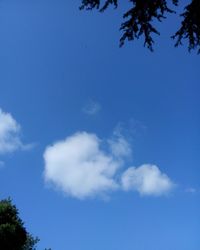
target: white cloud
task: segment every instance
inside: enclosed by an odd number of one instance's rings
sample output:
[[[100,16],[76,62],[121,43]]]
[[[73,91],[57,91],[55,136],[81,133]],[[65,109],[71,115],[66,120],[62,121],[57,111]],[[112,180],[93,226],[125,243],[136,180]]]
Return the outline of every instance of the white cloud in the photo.
[[[20,137],[21,128],[20,126],[10,113],[7,113],[3,111],[0,109],[0,154],[10,153],[14,151],[19,149],[26,150],[32,147],[32,145],[24,145],[21,140]]]
[[[84,106],[83,111],[84,113],[88,115],[94,115],[98,113],[101,109],[101,106],[98,102],[90,101]]]
[[[102,196],[106,196],[109,191],[114,191],[120,189],[126,191],[136,191],[143,195],[148,195],[157,196],[166,194],[172,189],[174,185],[167,175],[161,172],[158,167],[150,164],[143,165],[137,168],[131,167],[124,171],[122,170],[125,164],[125,159],[131,155],[131,147],[124,137],[118,133],[114,133],[113,139],[107,140],[108,146],[107,151],[104,142],[99,139],[96,135],[85,132],[79,132],[68,137],[64,140],[57,142],[52,145],[47,147],[44,153],[44,160],[45,164],[44,175],[46,182],[53,184],[53,186],[62,191],[67,195],[80,199],[84,199],[89,197]]]
[[[174,186],[173,182],[172,182],[166,174],[162,173],[158,167],[154,165],[146,164],[143,165],[137,168],[133,167],[128,168],[123,174],[122,177],[122,186],[125,191],[128,191],[133,190],[137,191],[142,195],[149,195],[158,196],[166,194],[170,191],[171,191]]]
[[[51,182],[65,193],[80,199],[97,195],[103,195],[107,191],[114,190],[119,187],[114,177],[121,164],[111,155],[109,155],[100,149],[101,140],[95,135],[84,132],[80,132],[69,137],[62,141],[58,142],[51,146],[47,147],[44,154],[45,166],[45,170],[44,174],[46,180]]]
[[[126,157],[130,157],[132,152],[130,145],[126,139],[121,134],[117,132],[116,134],[114,131],[114,135],[113,138],[108,140],[109,145],[112,153],[115,157],[119,158]]]
[[[0,152],[1,154],[9,152],[12,152],[16,150],[22,146],[22,144],[19,137],[20,130],[20,126],[14,119],[11,114],[3,112],[0,108]]]

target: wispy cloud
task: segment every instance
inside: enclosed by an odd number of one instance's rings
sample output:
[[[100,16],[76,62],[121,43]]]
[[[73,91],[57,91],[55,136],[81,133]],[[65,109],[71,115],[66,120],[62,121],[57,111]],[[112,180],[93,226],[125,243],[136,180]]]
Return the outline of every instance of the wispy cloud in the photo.
[[[0,169],[4,167],[5,163],[2,161],[0,161]]]
[[[108,142],[112,155],[118,158],[130,157],[132,153],[131,147],[129,143],[122,134],[119,128],[117,127],[114,131],[111,139],[108,139]]]
[[[128,141],[121,135],[114,135],[111,140],[107,140],[109,149],[105,150],[105,143],[97,137],[97,135],[85,132],[78,132],[61,141],[56,142],[52,145],[47,147],[44,153],[44,158],[45,164],[44,175],[46,182],[51,184],[68,195],[80,199],[84,199],[89,197],[104,196],[109,192],[120,189],[126,191],[134,190],[144,195],[151,195],[156,196],[165,194],[172,190],[174,185],[168,176],[160,171],[158,167],[149,164],[136,168],[131,167],[127,169],[121,174],[123,168],[127,157],[130,157],[132,151]]]
[[[20,136],[21,131],[21,127],[19,123],[15,120],[11,114],[5,112],[0,109],[0,154],[10,153],[19,149],[24,150],[29,148],[33,146],[29,145],[26,145],[22,143]]]
[[[196,188],[190,187],[191,188],[187,188],[186,187],[185,192],[193,194],[197,193],[198,191]]]
[[[101,109],[101,105],[97,102],[90,100],[83,108],[82,110],[85,114],[90,115],[94,115],[98,113]]]

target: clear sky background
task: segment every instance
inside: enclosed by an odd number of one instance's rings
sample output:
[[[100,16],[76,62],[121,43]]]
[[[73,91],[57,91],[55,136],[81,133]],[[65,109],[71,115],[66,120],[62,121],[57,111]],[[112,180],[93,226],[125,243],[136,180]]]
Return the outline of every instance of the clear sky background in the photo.
[[[169,38],[176,30],[178,26],[176,17],[170,17],[160,27],[162,37],[156,37],[155,53],[143,48],[142,41],[129,43],[120,49],[118,43],[120,36],[119,27],[124,6],[121,11],[110,10],[105,13],[78,11],[80,1],[66,0],[7,0],[0,3],[0,186],[0,198],[12,197],[28,230],[41,239],[38,249],[49,247],[56,250],[198,250],[200,245],[199,233],[200,229],[200,171],[199,146],[200,136],[200,116],[199,79],[200,57],[194,53],[188,54],[186,47],[174,49],[173,42]]]

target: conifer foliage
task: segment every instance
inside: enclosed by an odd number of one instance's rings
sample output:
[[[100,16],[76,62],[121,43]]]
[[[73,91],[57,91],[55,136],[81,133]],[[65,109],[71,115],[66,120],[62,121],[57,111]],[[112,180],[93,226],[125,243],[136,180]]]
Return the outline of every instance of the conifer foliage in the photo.
[[[144,46],[148,47],[152,52],[154,41],[152,35],[154,34],[161,35],[155,26],[155,20],[160,22],[166,18],[166,14],[172,14],[177,12],[173,9],[179,5],[179,0],[125,0],[131,3],[131,7],[123,16],[124,20],[121,25],[122,35],[120,41],[120,46],[123,46],[126,40],[130,41],[135,39],[139,39],[141,36],[144,37]],[[185,6],[184,11],[180,16],[182,19],[181,25],[179,29],[172,37],[175,41],[175,47],[182,45],[184,40],[187,42],[189,51],[193,49],[197,49],[200,54],[200,0],[192,0],[187,6]],[[108,7],[112,5],[116,8],[118,7],[120,0],[82,0],[81,4],[80,9],[84,9],[91,10],[96,8],[101,12],[105,11]],[[168,6],[170,5],[174,5],[174,8]]]

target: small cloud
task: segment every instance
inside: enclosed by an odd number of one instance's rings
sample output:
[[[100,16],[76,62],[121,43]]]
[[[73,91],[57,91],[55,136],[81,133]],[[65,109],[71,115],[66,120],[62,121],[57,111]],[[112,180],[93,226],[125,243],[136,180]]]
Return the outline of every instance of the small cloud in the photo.
[[[0,161],[0,169],[4,167],[5,165],[6,164],[2,161]]]
[[[174,186],[173,182],[172,182],[166,174],[162,173],[158,167],[154,165],[146,164],[143,165],[137,168],[133,167],[128,168],[123,174],[122,177],[122,186],[125,191],[128,191],[133,190],[137,191],[142,195],[149,195],[158,196],[166,194],[170,191],[171,191]]]
[[[129,125],[132,136],[136,137],[140,136],[139,137],[145,134],[147,130],[147,126],[145,126],[145,124],[143,122],[136,119],[132,118],[129,123]]]
[[[196,188],[194,188],[190,187],[191,188],[187,188],[185,191],[188,193],[194,194],[198,192]]]
[[[20,135],[21,131],[21,127],[17,122],[12,116],[10,113],[3,112],[0,108],[0,154],[10,153],[20,149],[23,150],[29,147],[29,145],[24,145],[21,140]]]
[[[88,115],[94,115],[98,113],[101,109],[101,105],[97,102],[93,101],[89,101],[83,108],[83,112]]]

